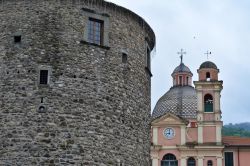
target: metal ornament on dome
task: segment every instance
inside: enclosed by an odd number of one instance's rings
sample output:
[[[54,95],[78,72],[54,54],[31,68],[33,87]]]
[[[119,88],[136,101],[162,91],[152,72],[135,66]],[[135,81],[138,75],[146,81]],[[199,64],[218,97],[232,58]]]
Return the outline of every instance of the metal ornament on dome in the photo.
[[[192,74],[192,73],[188,67],[183,63],[183,55],[187,53],[183,50],[185,49],[181,49],[179,53],[178,51],[177,54],[181,54],[180,55],[181,62],[180,65],[175,68],[172,74],[183,72],[187,72]]]
[[[181,65],[183,62],[183,55],[187,53],[182,51],[184,50],[182,48],[180,52],[178,52],[176,53],[182,55],[180,56],[181,60]]]
[[[207,61],[209,59],[209,55],[213,54],[212,53],[212,52],[207,50],[207,52],[203,54],[206,54],[207,57]]]
[[[208,68],[218,69],[216,65],[214,65],[216,64],[210,61],[209,60],[209,55],[213,54],[212,53],[211,51],[206,51],[208,52],[204,53],[207,57],[207,61],[206,61],[201,64],[199,69]]]

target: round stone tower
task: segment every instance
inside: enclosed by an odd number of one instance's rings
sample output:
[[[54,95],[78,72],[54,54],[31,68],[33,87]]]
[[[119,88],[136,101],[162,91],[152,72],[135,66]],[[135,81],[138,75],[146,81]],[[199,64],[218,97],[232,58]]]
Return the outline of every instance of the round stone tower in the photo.
[[[11,1],[2,1],[0,5],[0,122],[0,165],[72,165],[95,166],[115,165],[146,166],[150,165],[150,139],[149,135],[150,129],[150,53],[155,44],[155,37],[154,33],[147,23],[139,16],[129,10],[111,3],[100,0],[49,0],[45,1],[33,0],[13,0]]]

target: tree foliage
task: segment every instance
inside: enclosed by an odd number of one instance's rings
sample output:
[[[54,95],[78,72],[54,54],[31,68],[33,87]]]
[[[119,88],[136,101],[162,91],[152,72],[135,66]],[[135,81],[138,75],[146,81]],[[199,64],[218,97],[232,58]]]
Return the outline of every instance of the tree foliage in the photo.
[[[223,136],[235,136],[246,137],[250,137],[250,124],[249,122],[245,122],[245,123],[232,124],[232,123],[223,126],[222,133]]]

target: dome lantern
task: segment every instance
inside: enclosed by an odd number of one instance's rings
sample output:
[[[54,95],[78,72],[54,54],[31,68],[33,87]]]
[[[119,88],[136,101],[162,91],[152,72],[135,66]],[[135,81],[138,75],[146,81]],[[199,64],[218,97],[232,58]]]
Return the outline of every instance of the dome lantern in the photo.
[[[173,86],[191,86],[192,82],[192,77],[193,75],[189,68],[183,63],[183,54],[186,54],[186,52],[183,52],[183,49],[180,50],[182,51],[177,53],[182,55],[181,56],[180,55],[181,61],[180,65],[175,68],[171,76],[172,76],[173,80]]]

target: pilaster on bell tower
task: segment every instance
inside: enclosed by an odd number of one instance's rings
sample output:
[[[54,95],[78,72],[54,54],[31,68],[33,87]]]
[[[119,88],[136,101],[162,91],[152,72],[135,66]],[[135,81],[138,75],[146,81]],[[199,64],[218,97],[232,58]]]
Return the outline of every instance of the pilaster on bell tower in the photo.
[[[219,81],[218,78],[219,69],[217,67],[214,63],[210,61],[206,61],[200,65],[200,68],[198,69],[199,81],[194,81],[195,88],[197,92],[197,96],[198,104],[197,108],[198,110],[197,116],[198,126],[198,143],[202,144],[203,143],[215,143],[219,145],[221,144],[221,135],[222,123],[221,118],[220,99],[223,81]]]

